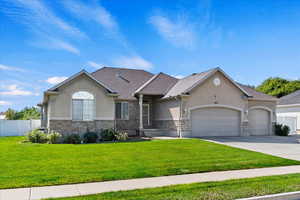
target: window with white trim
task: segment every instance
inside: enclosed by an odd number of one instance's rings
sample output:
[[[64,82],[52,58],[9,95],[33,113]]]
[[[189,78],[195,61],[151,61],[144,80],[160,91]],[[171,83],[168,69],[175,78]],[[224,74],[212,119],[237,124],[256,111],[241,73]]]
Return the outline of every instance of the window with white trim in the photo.
[[[88,92],[82,91],[81,91],[74,93],[72,96],[72,118],[73,120],[84,121],[89,121],[94,119],[94,95]]]
[[[116,119],[120,119],[127,120],[129,119],[129,117],[128,102],[116,102]]]

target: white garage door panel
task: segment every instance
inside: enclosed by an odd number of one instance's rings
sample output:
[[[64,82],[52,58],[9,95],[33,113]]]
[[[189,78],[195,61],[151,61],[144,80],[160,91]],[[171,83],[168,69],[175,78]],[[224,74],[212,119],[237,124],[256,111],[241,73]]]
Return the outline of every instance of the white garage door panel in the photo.
[[[196,137],[209,136],[239,136],[240,134],[240,112],[235,110],[224,108],[203,108],[192,111],[191,115],[192,123],[192,136]]]
[[[250,109],[248,118],[249,122],[249,130],[251,135],[269,135],[269,131],[270,115],[268,111],[261,109],[253,109],[255,110],[251,110]]]

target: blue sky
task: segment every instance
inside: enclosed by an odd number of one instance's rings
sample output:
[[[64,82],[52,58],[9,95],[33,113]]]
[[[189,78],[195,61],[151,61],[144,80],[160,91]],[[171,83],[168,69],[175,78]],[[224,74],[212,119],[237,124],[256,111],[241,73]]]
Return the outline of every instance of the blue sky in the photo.
[[[33,106],[42,100],[43,91],[69,76],[84,68],[91,72],[103,66],[115,66],[136,68],[148,70],[154,73],[163,72],[179,77],[206,70],[217,66],[223,69],[236,80],[246,84],[257,85],[269,76],[279,76],[290,79],[298,79],[300,64],[300,1],[296,0],[160,0],[147,1],[133,0],[30,0],[0,0],[0,112],[9,108],[20,109],[26,106]]]

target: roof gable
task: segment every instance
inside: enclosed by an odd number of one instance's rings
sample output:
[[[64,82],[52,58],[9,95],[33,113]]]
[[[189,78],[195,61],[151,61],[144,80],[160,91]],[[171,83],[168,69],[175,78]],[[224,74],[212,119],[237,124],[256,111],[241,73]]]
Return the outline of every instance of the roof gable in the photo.
[[[93,81],[99,86],[103,87],[104,88],[110,93],[116,93],[115,91],[102,82],[98,80],[97,80],[86,71],[84,70],[80,71],[79,73],[75,74],[62,82],[56,85],[49,89],[47,90],[50,91],[54,91],[61,87],[62,86],[70,82],[76,78],[82,75],[85,75]]]
[[[171,88],[169,92],[163,97],[166,98],[183,94],[186,94],[190,92],[196,87],[197,87],[207,80],[209,78],[215,74],[215,73],[219,72],[222,74],[234,85],[242,92],[246,95],[248,96],[252,96],[250,94],[234,81],[221,69],[219,68],[215,68],[201,73],[196,73],[189,76],[178,81],[177,84],[175,84],[173,88]]]

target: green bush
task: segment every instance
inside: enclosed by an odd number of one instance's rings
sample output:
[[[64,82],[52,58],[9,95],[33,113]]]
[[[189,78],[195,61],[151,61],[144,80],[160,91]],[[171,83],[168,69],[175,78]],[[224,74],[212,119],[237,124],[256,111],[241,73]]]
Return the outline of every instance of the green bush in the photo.
[[[106,129],[101,132],[101,139],[104,141],[124,141],[128,139],[128,134],[125,132],[120,131],[116,131],[113,129]]]
[[[290,132],[290,128],[288,126],[281,124],[275,124],[275,134],[279,136],[288,136]]]
[[[56,132],[52,131],[54,132],[50,132],[47,136],[48,142],[51,144],[57,144],[61,142],[62,136],[60,133]]]
[[[96,143],[98,139],[98,134],[94,132],[88,132],[84,134],[83,139],[84,143]]]
[[[126,141],[128,138],[128,133],[122,131],[120,132],[116,131],[118,132],[115,132],[115,139],[119,141]]]
[[[47,135],[43,132],[37,129],[36,129],[34,130],[33,130],[27,133],[27,137],[30,142],[35,143],[46,143],[47,141]]]
[[[64,142],[64,143],[69,144],[79,144],[81,143],[81,139],[79,134],[71,134],[66,136],[65,135]]]
[[[101,140],[106,141],[112,141],[116,140],[115,135],[115,131],[112,129],[106,129],[102,131],[101,134]]]

